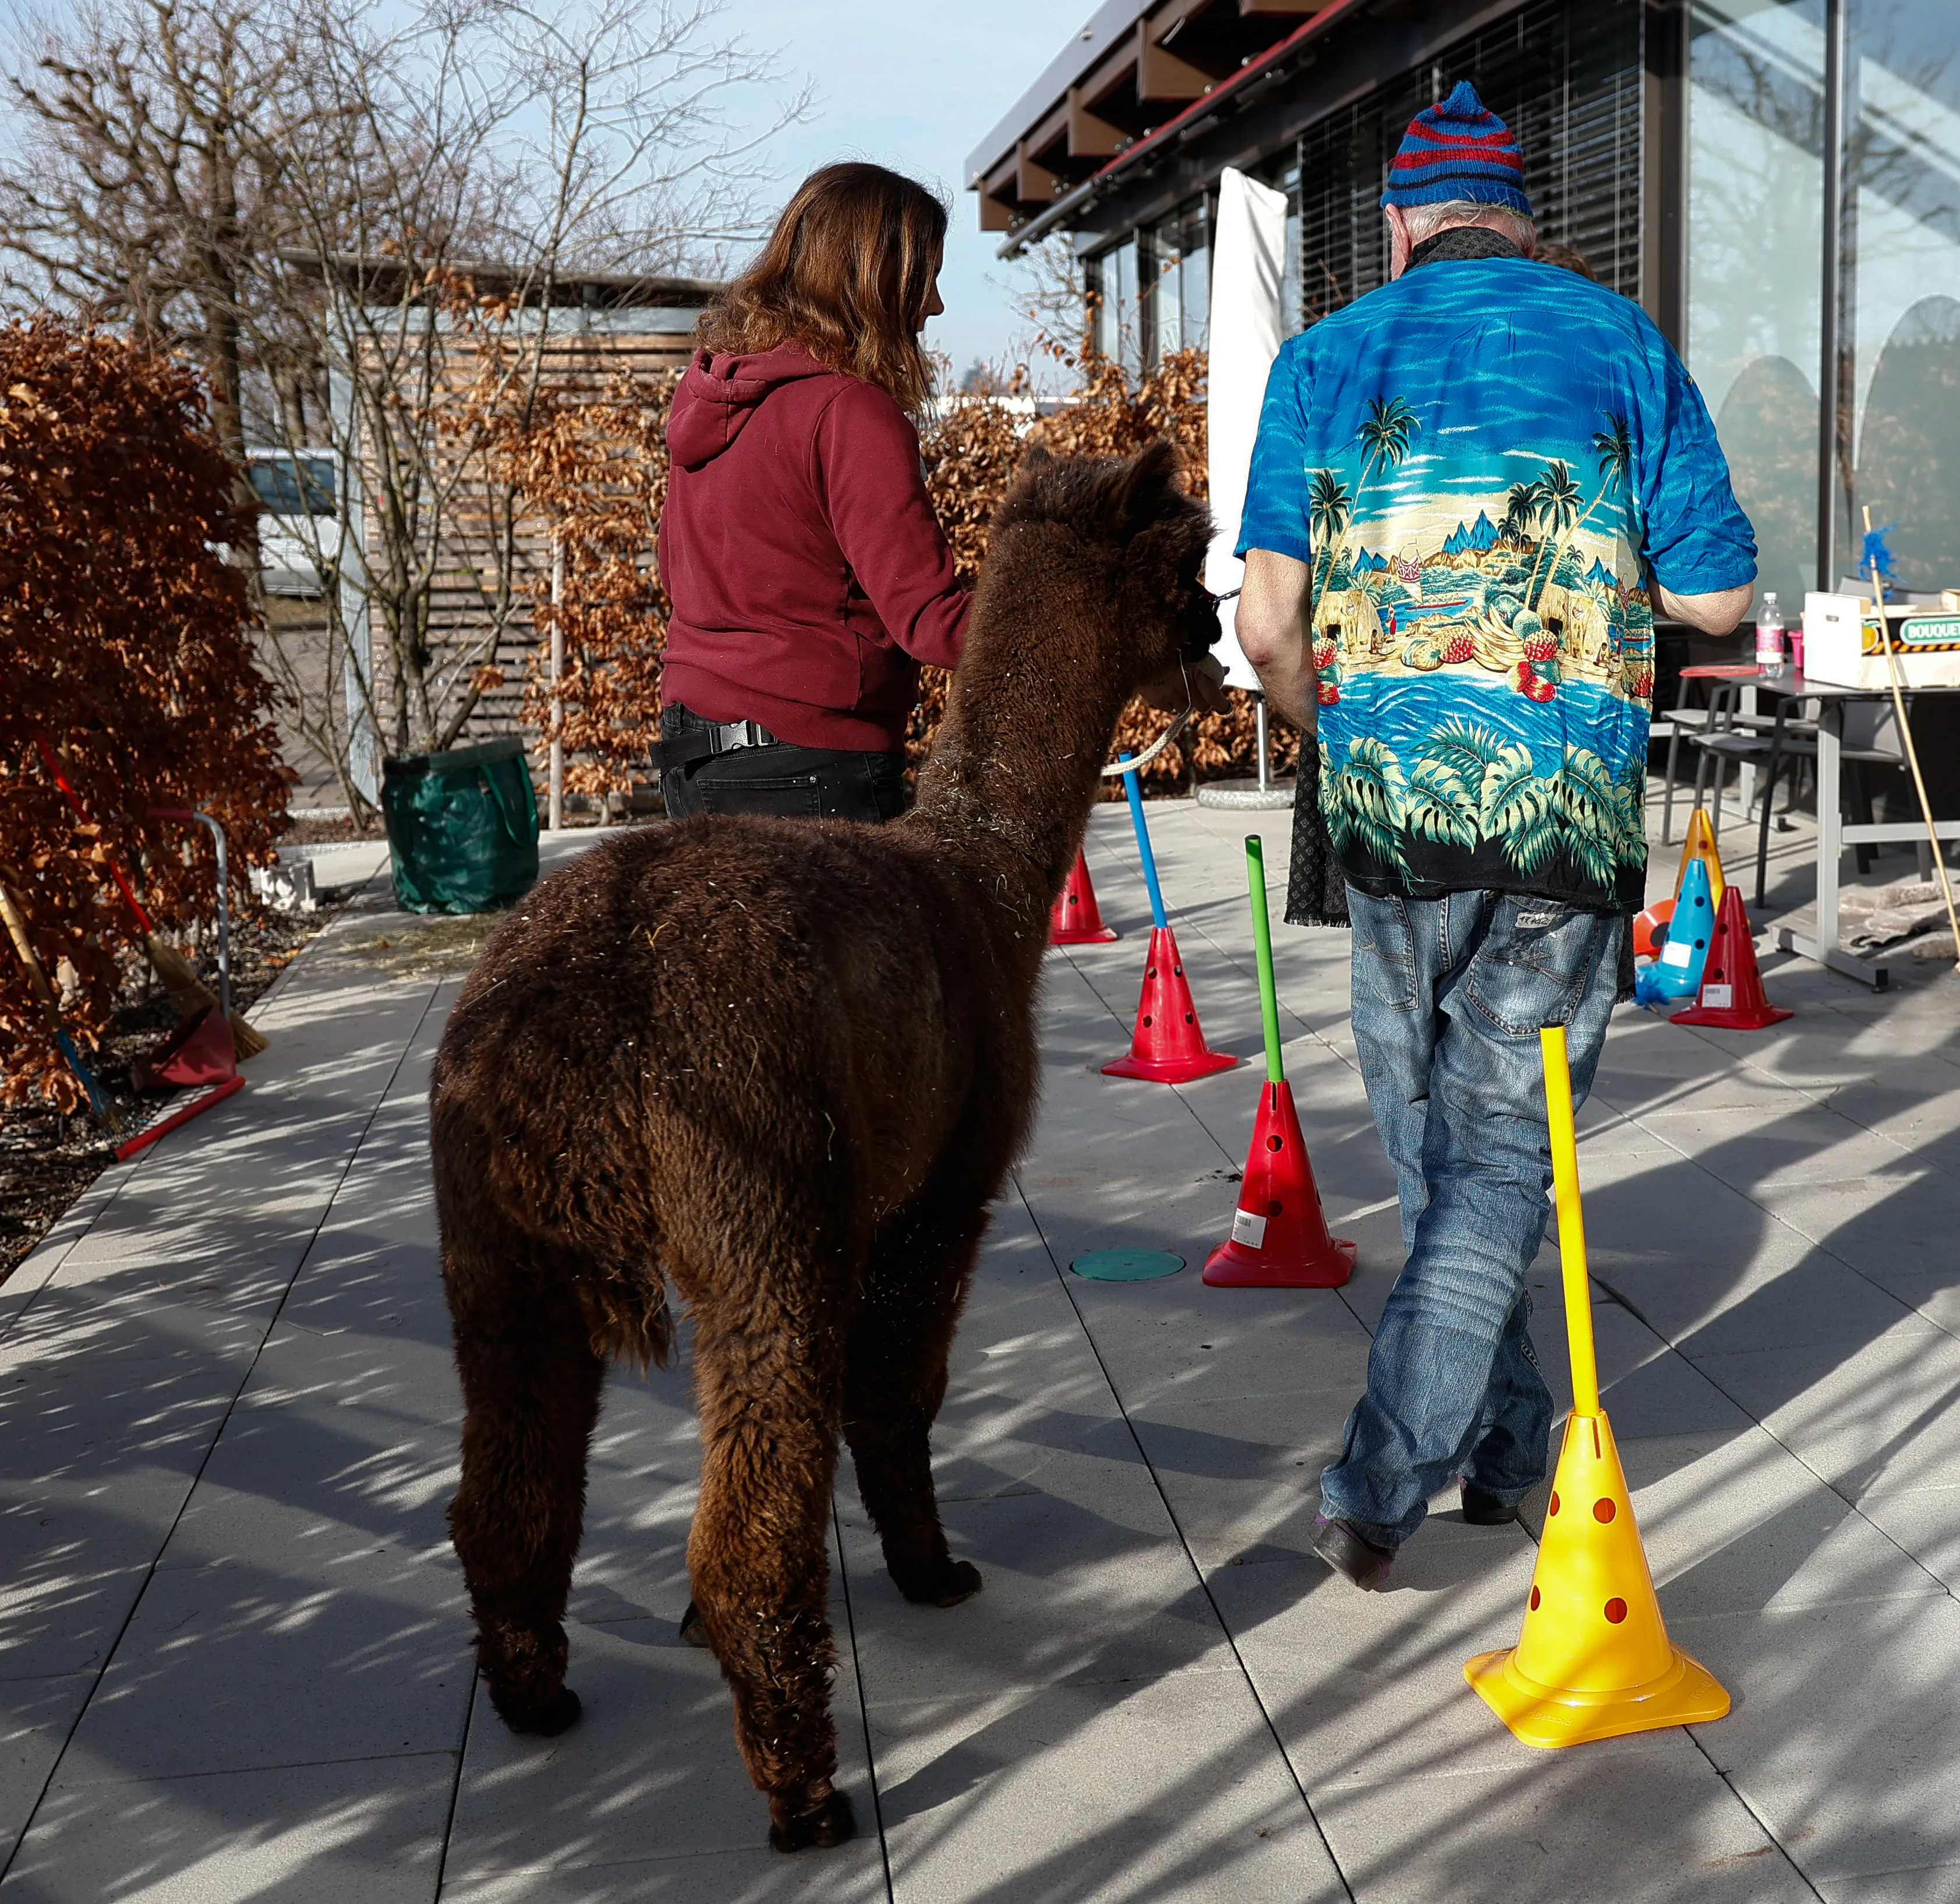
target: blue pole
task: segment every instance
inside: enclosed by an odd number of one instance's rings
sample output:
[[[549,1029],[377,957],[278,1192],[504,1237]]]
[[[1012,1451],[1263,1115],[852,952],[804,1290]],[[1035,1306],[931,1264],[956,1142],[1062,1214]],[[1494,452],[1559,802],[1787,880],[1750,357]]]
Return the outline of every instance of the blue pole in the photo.
[[[1131,813],[1155,927],[1159,929],[1168,929],[1168,922],[1146,823],[1138,775],[1133,769],[1124,774],[1123,781]],[[1128,762],[1134,756],[1126,750],[1118,755],[1119,763]]]

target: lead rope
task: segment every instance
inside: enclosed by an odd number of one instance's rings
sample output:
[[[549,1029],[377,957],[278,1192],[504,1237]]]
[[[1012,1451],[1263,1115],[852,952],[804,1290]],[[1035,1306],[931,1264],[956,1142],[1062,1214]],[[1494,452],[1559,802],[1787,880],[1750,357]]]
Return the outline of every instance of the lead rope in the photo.
[[[1180,656],[1180,673],[1186,689],[1187,707],[1165,733],[1143,751],[1128,760],[1107,764],[1099,769],[1099,777],[1112,778],[1135,772],[1156,759],[1172,743],[1194,717],[1195,708],[1186,664]]]

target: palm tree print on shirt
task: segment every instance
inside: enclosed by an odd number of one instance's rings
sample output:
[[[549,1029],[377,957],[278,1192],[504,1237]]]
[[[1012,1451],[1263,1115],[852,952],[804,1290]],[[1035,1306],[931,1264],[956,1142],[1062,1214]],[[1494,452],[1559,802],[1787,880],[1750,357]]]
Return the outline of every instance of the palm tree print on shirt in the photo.
[[[1607,416],[1608,429],[1594,434],[1592,442],[1601,476],[1601,486],[1583,511],[1573,520],[1557,540],[1553,558],[1532,600],[1540,599],[1554,578],[1573,540],[1596,511],[1616,488],[1624,488],[1631,470],[1633,449],[1628,419],[1624,415],[1613,414]]]
[[[1367,413],[1356,432],[1356,441],[1365,452],[1360,472],[1351,498],[1332,470],[1315,470],[1309,499],[1312,524],[1325,538],[1322,587],[1330,587],[1345,548],[1347,534],[1370,479],[1384,468],[1397,468],[1407,457],[1411,438],[1421,426],[1414,409],[1404,399],[1377,397],[1368,400]],[[1319,503],[1322,482],[1326,483],[1330,499],[1338,492],[1340,507],[1337,514],[1331,510],[1323,514]]]
[[[1356,845],[1386,864],[1398,858],[1402,829],[1437,844],[1467,850],[1495,839],[1510,864],[1522,875],[1539,873],[1562,852],[1584,878],[1610,888],[1620,868],[1639,868],[1646,862],[1643,770],[1637,761],[1618,782],[1596,752],[1567,744],[1556,774],[1539,774],[1529,747],[1457,715],[1428,734],[1411,771],[1383,741],[1371,735],[1351,737],[1339,766],[1322,743],[1322,805],[1336,850]]]
[[[1339,540],[1343,537],[1351,514],[1352,499],[1334,470],[1324,468],[1312,471],[1309,495],[1309,521],[1312,533],[1322,546],[1322,572],[1315,591],[1317,594],[1328,586]]]

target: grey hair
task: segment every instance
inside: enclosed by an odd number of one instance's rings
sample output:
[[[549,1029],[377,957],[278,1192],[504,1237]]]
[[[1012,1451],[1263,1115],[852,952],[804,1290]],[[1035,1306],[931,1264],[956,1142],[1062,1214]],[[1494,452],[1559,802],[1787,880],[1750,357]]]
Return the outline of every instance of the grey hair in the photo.
[[[1535,248],[1538,237],[1533,221],[1506,206],[1465,199],[1403,206],[1410,244],[1418,244],[1441,230],[1454,227],[1486,226],[1507,234],[1527,251]]]

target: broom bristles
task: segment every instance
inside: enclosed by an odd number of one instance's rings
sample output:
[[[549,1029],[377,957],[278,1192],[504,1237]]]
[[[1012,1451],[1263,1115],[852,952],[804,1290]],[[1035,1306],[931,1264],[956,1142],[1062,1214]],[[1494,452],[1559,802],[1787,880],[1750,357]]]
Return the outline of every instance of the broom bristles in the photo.
[[[233,1035],[234,1056],[241,1060],[256,1055],[267,1049],[269,1041],[241,1014],[235,1011],[229,1014],[229,1022]]]
[[[187,1017],[202,1010],[216,1008],[219,1001],[201,981],[183,953],[156,934],[146,937],[145,945],[154,970],[180,1017]],[[238,1011],[228,1014],[235,1058],[243,1060],[257,1055],[267,1049],[267,1040]]]

